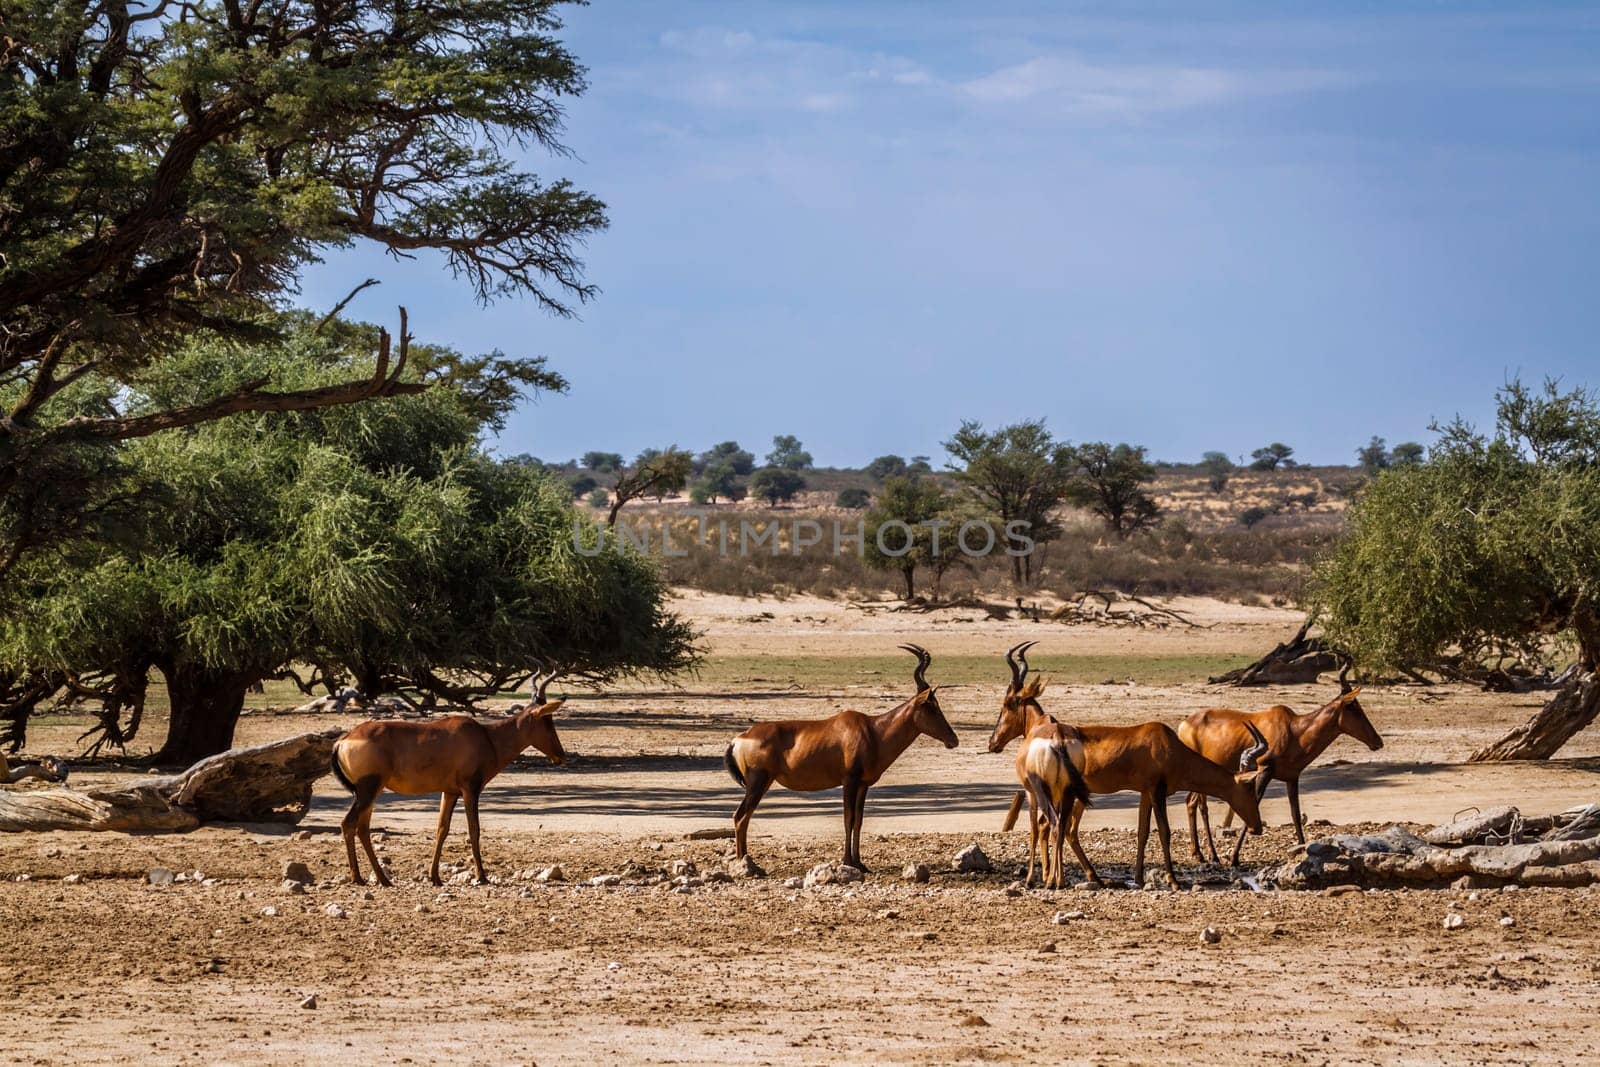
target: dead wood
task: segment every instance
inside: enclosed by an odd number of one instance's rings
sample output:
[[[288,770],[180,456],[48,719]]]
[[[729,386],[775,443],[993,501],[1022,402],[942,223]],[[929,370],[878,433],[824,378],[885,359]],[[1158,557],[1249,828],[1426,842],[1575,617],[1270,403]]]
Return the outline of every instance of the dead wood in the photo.
[[[1210,684],[1223,684],[1242,687],[1269,685],[1313,684],[1322,673],[1339,668],[1342,661],[1338,653],[1328,647],[1322,638],[1307,636],[1312,622],[1308,619],[1290,640],[1279,645],[1252,664],[1209,679]]]
[[[237,749],[206,758],[179,775],[131,779],[115,787],[80,791],[63,787],[22,791],[0,790],[0,831],[86,830],[91,831],[164,832],[190,830],[206,822],[299,821],[309,808],[313,783],[329,771],[333,744],[345,731],[338,728]]]

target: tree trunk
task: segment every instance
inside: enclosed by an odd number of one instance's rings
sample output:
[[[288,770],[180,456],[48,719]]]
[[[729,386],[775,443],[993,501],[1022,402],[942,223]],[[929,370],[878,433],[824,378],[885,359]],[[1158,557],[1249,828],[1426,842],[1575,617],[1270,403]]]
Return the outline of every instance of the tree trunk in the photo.
[[[1500,739],[1474,752],[1469,758],[1469,762],[1547,759],[1600,715],[1600,675],[1591,670],[1578,674],[1553,696],[1535,716]]]
[[[914,583],[915,565],[908,565],[901,568],[903,577],[905,582],[905,599],[908,603],[915,598]]]
[[[235,728],[249,685],[258,679],[255,673],[217,670],[191,665],[161,665],[167,683],[171,709],[166,741],[152,759],[156,763],[189,765],[205,757],[226,751],[231,747]]]

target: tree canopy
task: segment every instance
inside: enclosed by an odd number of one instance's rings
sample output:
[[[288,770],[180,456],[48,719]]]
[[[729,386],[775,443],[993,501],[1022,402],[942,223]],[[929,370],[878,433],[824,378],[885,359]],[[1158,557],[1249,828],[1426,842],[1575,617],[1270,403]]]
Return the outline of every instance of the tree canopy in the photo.
[[[1134,532],[1154,525],[1160,513],[1156,503],[1143,486],[1155,477],[1155,467],[1146,460],[1146,448],[1139,446],[1091,442],[1069,448],[1064,456],[1065,465],[1073,472],[1065,490],[1065,499],[1089,510],[1102,519],[1120,540]]]
[[[813,461],[810,453],[805,451],[799,438],[793,435],[776,435],[773,439],[773,448],[765,458],[765,465],[791,471],[803,471],[811,468]]]
[[[325,251],[365,240],[398,256],[437,251],[481,299],[521,295],[560,315],[593,295],[576,250],[607,222],[602,203],[563,180],[547,181],[520,168],[521,150],[534,145],[561,154],[562,101],[584,90],[583,69],[559,41],[556,0],[467,0],[396,5],[139,0],[17,0],[5,6],[0,84],[0,496],[61,471],[80,478],[106,460],[83,443],[127,439],[242,412],[312,409],[422,389],[426,383],[392,362],[388,335],[376,336],[362,363],[345,364],[345,378],[297,387],[282,379],[229,373],[226,358],[194,388],[161,403],[151,382],[197,332],[233,343],[269,341],[281,323],[276,313],[302,267]],[[99,516],[60,510],[28,535],[36,543],[93,526]],[[26,520],[27,503],[10,500],[11,518]]]
[[[19,563],[11,579],[21,596],[0,612],[0,680],[54,677],[111,707],[107,729],[128,738],[115,710],[139,705],[152,667],[165,677],[172,708],[163,760],[188,760],[226,748],[249,684],[308,668],[307,689],[352,681],[369,694],[397,692],[461,702],[519,686],[542,662],[603,679],[642,670],[669,671],[693,662],[692,633],[664,608],[664,583],[653,563],[614,544],[596,555],[580,550],[598,537],[574,516],[566,489],[532,464],[491,459],[477,441],[512,402],[465,387],[315,411],[245,415],[120,445],[120,478],[140,496],[127,512],[137,522],[125,544],[84,541],[42,549]],[[216,362],[251,364],[285,381],[308,385],[345,374],[363,349],[359,332],[343,338],[301,327],[280,344],[221,354],[212,340],[186,346],[170,361],[172,390],[205,376]],[[418,352],[420,365],[447,357]],[[155,402],[178,403],[183,398],[163,393]],[[18,715],[10,739],[20,742]]]
[[[1003,525],[1017,520],[1027,524],[1026,535],[1039,545],[1058,538],[1061,530],[1053,511],[1066,495],[1076,464],[1070,447],[1056,442],[1042,420],[1028,420],[990,431],[969,420],[945,444],[956,479]],[[1030,581],[1034,570],[1031,556],[1012,556],[1013,578],[1020,583]]]
[[[1514,657],[1537,663],[1553,653],[1547,641],[1558,635],[1586,674],[1600,664],[1600,406],[1594,393],[1582,388],[1564,391],[1552,382],[1539,391],[1514,382],[1499,392],[1497,424],[1492,434],[1481,433],[1459,420],[1440,428],[1425,461],[1384,469],[1350,508],[1347,533],[1316,572],[1315,607],[1332,641],[1349,650],[1363,666],[1404,668],[1433,663],[1451,647],[1474,659]],[[1535,740],[1558,747],[1571,734],[1540,728]],[[1582,715],[1568,717],[1561,727],[1576,730],[1595,716],[1592,700]]]

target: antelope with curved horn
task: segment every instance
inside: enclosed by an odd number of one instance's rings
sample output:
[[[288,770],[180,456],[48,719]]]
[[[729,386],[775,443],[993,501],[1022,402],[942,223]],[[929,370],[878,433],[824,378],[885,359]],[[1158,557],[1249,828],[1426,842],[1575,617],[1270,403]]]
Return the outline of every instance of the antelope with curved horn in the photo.
[[[734,816],[736,858],[747,859],[747,827],[756,808],[773,782],[795,791],[812,792],[843,786],[844,845],[843,863],[867,871],[860,858],[860,839],[866,793],[918,736],[926,734],[953,750],[959,742],[939,707],[935,688],[924,677],[932,656],[918,645],[900,645],[918,658],[913,677],[918,691],[911,699],[876,717],[846,709],[826,719],[757,723],[733,739],[725,751],[725,766],[734,780],[746,793]]]
[[[1252,744],[1252,735],[1267,737],[1274,764],[1274,776],[1284,781],[1298,842],[1305,844],[1304,823],[1299,802],[1299,778],[1306,768],[1341,735],[1349,735],[1375,752],[1383,747],[1383,741],[1357,699],[1361,688],[1350,686],[1346,676],[1351,666],[1347,659],[1339,675],[1341,694],[1315,711],[1302,716],[1283,704],[1252,712],[1218,708],[1196,712],[1178,726],[1178,735],[1186,745],[1216,763],[1230,763]],[[1205,794],[1191,793],[1186,805],[1194,858],[1204,863],[1197,833],[1197,815],[1204,824],[1206,840],[1213,862],[1218,862]],[[1231,810],[1223,821],[1226,828],[1232,821]]]
[[[1166,801],[1173,792],[1198,791],[1227,800],[1252,832],[1260,832],[1259,797],[1273,773],[1266,740],[1257,734],[1255,745],[1240,755],[1237,774],[1205,758],[1183,744],[1174,730],[1164,724],[1152,722],[1128,727],[1080,725],[1067,726],[1080,746],[1067,749],[1091,795],[1130,791],[1140,793],[1135,882],[1142,885],[1150,823],[1153,813],[1160,836],[1166,873],[1175,887],[1178,883],[1171,857]],[[999,753],[1010,741],[1051,720],[1037,703],[1045,685],[1040,678],[1027,683],[1026,643],[1006,654],[1013,677],[988,746],[990,752]],[[1079,841],[1079,827],[1086,804],[1073,802],[1064,834],[1089,883],[1099,880]],[[1056,856],[1057,868],[1062,863],[1059,847]],[[1018,653],[1021,666],[1011,658]]]
[[[375,854],[370,837],[370,820],[377,797],[385,789],[407,795],[442,794],[429,879],[438,886],[440,858],[457,799],[464,798],[472,856],[478,882],[487,880],[480,852],[479,801],[483,787],[530,745],[549,757],[554,765],[564,764],[566,756],[552,717],[565,701],[546,701],[546,689],[559,672],[540,672],[529,704],[503,719],[484,722],[463,714],[425,723],[389,720],[360,723],[334,745],[332,773],[356,797],[341,826],[353,882],[364,885],[354,846],[358,836],[380,886],[392,884]]]

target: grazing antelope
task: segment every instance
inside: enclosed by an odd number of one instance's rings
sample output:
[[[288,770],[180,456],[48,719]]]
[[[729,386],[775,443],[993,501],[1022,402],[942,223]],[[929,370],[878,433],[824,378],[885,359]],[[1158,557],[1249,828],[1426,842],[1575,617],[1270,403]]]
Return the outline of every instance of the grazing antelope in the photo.
[[[1165,869],[1174,887],[1178,884],[1171,857],[1167,799],[1175,791],[1198,791],[1225,800],[1235,809],[1252,832],[1260,833],[1259,797],[1273,774],[1266,741],[1257,732],[1255,745],[1240,754],[1237,775],[1205,758],[1183,744],[1175,731],[1160,722],[1126,727],[1077,725],[1070,727],[1082,748],[1067,747],[1091,795],[1130,791],[1140,793],[1135,882],[1142,886],[1147,842],[1152,812],[1160,835]],[[1041,679],[1027,685],[1026,652],[1032,641],[1009,650],[1006,657],[1013,676],[988,746],[990,752],[998,753],[1012,740],[1050,721],[1037,701],[1045,686]],[[1079,841],[1079,826],[1086,804],[1075,801],[1067,818],[1065,837],[1090,884],[1099,880]],[[1020,797],[1012,805],[1013,813],[1020,807]],[[1008,830],[1015,818],[1014,813],[1005,823]],[[1243,837],[1235,850],[1235,864]]]
[[[478,882],[486,880],[479,842],[479,800],[483,787],[529,746],[535,747],[559,767],[566,757],[552,717],[565,701],[545,701],[546,688],[556,674],[538,677],[531,703],[506,718],[485,723],[469,716],[449,716],[434,722],[372,721],[359,724],[334,745],[332,772],[356,797],[341,825],[353,882],[364,884],[354,845],[358,836],[381,886],[392,884],[375,854],[370,837],[370,819],[377,798],[384,788],[406,795],[441,793],[441,803],[429,879],[438,886],[440,858],[457,799],[464,798],[472,856]]]
[[[887,712],[871,717],[849,709],[826,719],[757,723],[736,737],[725,750],[726,769],[746,794],[734,814],[736,858],[747,859],[747,829],[752,814],[773,782],[795,791],[812,792],[843,786],[844,845],[843,863],[867,872],[860,858],[860,839],[866,793],[920,734],[928,735],[953,750],[959,741],[940,710],[935,687],[930,687],[924,676],[932,656],[918,645],[899,646],[917,657],[918,663],[913,674],[917,695]]]
[[[1186,745],[1212,761],[1228,765],[1252,743],[1252,735],[1265,735],[1273,758],[1273,774],[1284,781],[1298,842],[1304,844],[1306,840],[1299,802],[1299,775],[1342,734],[1348,734],[1375,752],[1383,747],[1383,741],[1358,701],[1359,687],[1350,687],[1341,670],[1341,695],[1311,713],[1301,715],[1280,704],[1254,713],[1221,708],[1197,711],[1178,726],[1178,735]],[[1197,814],[1203,820],[1212,862],[1218,862],[1205,794],[1191,793],[1186,804],[1194,858],[1204,863],[1197,834]],[[1231,823],[1231,811],[1224,821],[1224,828]]]

